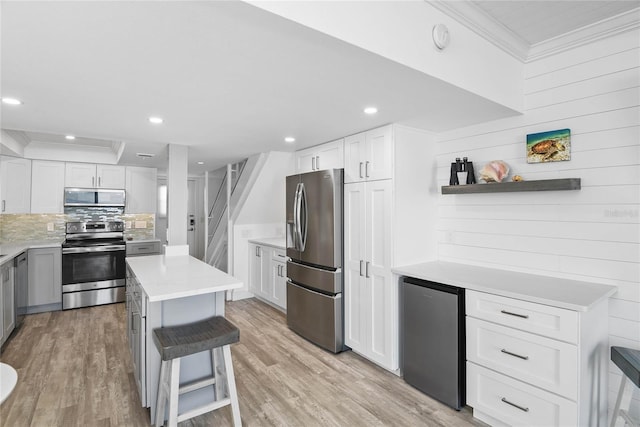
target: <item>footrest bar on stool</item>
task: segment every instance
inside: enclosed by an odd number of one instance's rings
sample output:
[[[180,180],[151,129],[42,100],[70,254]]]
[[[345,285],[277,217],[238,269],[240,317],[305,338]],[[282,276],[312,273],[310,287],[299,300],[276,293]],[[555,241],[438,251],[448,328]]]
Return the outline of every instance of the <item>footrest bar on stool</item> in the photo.
[[[191,410],[177,416],[177,423],[200,415],[220,408],[231,404],[231,399],[227,398],[219,401],[214,402]]]
[[[214,385],[216,381],[215,377],[210,377],[204,379],[195,381],[184,385],[179,387],[179,394],[190,392],[196,390],[209,386]]]

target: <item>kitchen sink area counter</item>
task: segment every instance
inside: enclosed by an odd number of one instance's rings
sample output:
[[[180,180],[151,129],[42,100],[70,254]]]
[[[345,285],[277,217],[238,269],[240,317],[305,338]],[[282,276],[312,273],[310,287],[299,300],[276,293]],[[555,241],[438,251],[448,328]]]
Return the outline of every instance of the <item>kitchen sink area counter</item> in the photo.
[[[394,274],[457,287],[465,289],[466,399],[475,417],[491,425],[581,425],[588,426],[605,425],[607,420],[607,375],[609,346],[608,333],[608,299],[618,290],[614,286],[440,261],[393,268]]]
[[[257,238],[249,240],[249,243],[260,245],[269,246],[276,249],[286,250],[286,239],[283,235],[283,237],[273,237]]]
[[[180,325],[206,319],[213,316],[224,316],[225,291],[242,287],[241,281],[193,257],[186,255],[166,256],[162,254],[126,258],[127,268],[126,295],[128,340],[133,362],[134,376],[142,406],[150,408],[151,422],[155,421],[155,409],[161,358],[153,342],[153,330],[160,327]],[[186,356],[182,361],[180,377],[182,382],[194,380],[211,375],[211,365],[209,353],[205,352]],[[207,388],[189,393],[182,398],[180,404],[180,412],[199,406],[205,401],[213,401],[213,389]]]
[[[16,256],[25,251],[31,249],[60,248],[62,244],[62,240],[33,240],[35,241],[14,242],[2,244],[0,246],[0,265],[13,260]]]

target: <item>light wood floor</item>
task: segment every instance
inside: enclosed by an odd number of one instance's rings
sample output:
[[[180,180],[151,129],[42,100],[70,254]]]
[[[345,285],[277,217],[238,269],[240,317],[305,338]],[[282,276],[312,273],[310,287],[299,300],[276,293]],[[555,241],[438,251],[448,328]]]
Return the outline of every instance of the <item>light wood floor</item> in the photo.
[[[288,329],[285,317],[275,309],[254,299],[227,303],[227,317],[240,328],[240,342],[232,346],[232,351],[243,426],[450,426],[484,425],[472,419],[469,409],[457,412],[431,399],[409,386],[400,378],[376,366],[350,351],[335,356],[309,343]],[[19,332],[5,347],[0,359],[18,370],[19,382],[11,396],[0,407],[0,426],[142,426],[150,424],[148,410],[141,408],[134,381],[127,343],[124,303],[84,309],[29,315]],[[229,407],[183,422],[180,426],[232,425]]]

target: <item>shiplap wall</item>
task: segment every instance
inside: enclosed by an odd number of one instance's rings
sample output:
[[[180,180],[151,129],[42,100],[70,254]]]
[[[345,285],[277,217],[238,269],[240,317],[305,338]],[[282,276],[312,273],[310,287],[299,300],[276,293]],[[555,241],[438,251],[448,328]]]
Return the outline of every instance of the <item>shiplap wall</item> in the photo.
[[[582,179],[582,190],[572,191],[456,195],[439,196],[438,237],[438,259],[615,285],[620,289],[610,301],[609,328],[610,344],[640,349],[640,47],[640,30],[636,29],[527,64],[525,68],[525,110],[523,115],[444,133],[438,136],[437,161],[439,185],[448,185],[450,163],[457,157],[469,157],[477,171],[489,160],[501,159],[511,166],[510,176],[517,173],[527,180],[578,177]],[[571,161],[527,165],[525,153],[526,134],[563,128],[571,128]],[[609,404],[613,406],[621,377],[616,366],[610,363]],[[636,411],[640,411],[640,400],[635,400]],[[640,399],[637,390],[633,399]]]

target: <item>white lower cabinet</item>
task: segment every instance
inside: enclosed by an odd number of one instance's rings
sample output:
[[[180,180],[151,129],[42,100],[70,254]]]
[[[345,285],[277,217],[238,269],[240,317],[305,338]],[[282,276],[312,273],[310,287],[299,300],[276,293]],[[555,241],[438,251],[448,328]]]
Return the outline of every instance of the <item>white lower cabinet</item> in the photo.
[[[28,312],[33,313],[58,310],[62,309],[62,255],[60,247],[48,248],[28,249]]]
[[[473,408],[474,416],[492,425],[587,426],[605,425],[607,417],[608,308],[606,299],[584,313],[475,291],[466,290],[467,404]]]
[[[534,426],[577,426],[577,406],[575,402],[551,393],[539,389],[528,384],[479,366],[473,363],[467,363],[467,404],[474,408],[474,416],[478,417],[479,413],[485,414],[481,419],[494,426],[507,425]]]
[[[286,259],[285,250],[283,249],[255,243],[249,243],[249,291],[259,298],[268,302],[282,309],[286,310]]]
[[[1,283],[0,294],[0,345],[4,343],[9,337],[15,326],[15,297],[14,274],[13,262],[6,262],[0,269],[0,279]]]

